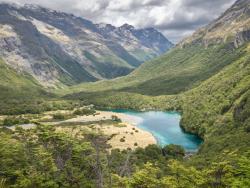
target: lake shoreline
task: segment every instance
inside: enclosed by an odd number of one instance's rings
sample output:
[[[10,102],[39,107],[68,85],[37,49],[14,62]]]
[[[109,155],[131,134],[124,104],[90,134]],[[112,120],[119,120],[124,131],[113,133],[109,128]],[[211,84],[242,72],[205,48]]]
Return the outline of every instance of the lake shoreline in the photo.
[[[148,146],[149,145],[155,145],[159,144],[155,136],[149,131],[143,129],[139,127],[139,125],[143,120],[143,119],[136,116],[126,114],[117,112],[109,111],[97,111],[97,113],[106,117],[106,119],[110,118],[113,115],[117,116],[123,122],[121,123],[127,126],[125,127],[120,128],[119,133],[119,137],[126,137],[126,142],[124,143],[120,143],[120,140],[116,139],[110,141],[110,143],[113,147],[114,149],[116,148],[121,149],[125,149],[125,150],[129,148],[133,150],[139,147],[144,148]],[[133,133],[137,136],[132,136],[126,133],[132,133],[131,131],[136,131]],[[106,131],[109,132],[114,130],[109,130]]]
[[[177,111],[147,111],[143,112],[134,110],[119,109],[115,110],[115,109],[111,112],[115,112],[131,115],[142,118],[143,119],[143,123],[139,122],[136,126],[146,131],[151,133],[155,138],[157,140],[157,144],[162,147],[171,144],[179,145],[183,147],[187,153],[191,152],[193,153],[197,153],[199,149],[200,145],[203,141],[203,139],[198,136],[199,135],[193,134],[184,130],[181,124],[181,115],[182,114]]]

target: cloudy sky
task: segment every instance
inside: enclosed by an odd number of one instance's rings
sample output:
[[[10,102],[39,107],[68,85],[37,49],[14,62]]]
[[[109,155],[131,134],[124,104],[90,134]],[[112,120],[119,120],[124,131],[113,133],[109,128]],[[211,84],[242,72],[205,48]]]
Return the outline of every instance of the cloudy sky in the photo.
[[[173,42],[177,42],[186,36],[191,34],[196,29],[208,23],[220,15],[237,0],[0,0],[0,2],[8,2],[22,4],[26,3],[33,4],[38,4],[53,9],[75,14],[86,18],[98,23],[104,22],[105,23],[110,23],[117,26],[127,23],[139,28],[148,27],[154,27],[161,31],[165,36]]]

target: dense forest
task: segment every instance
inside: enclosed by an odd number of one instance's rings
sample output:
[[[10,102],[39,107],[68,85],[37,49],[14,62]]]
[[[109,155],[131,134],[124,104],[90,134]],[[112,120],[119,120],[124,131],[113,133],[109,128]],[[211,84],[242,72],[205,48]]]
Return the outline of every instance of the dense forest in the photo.
[[[119,150],[113,150],[107,152],[108,145],[106,144],[107,138],[102,135],[84,132],[77,135],[71,135],[64,133],[57,133],[53,127],[49,126],[38,125],[36,129],[24,130],[21,128],[11,131],[6,129],[1,132],[0,150],[1,168],[1,187],[8,187],[9,184],[12,187],[84,187],[131,187],[155,188],[162,187],[220,187],[249,187],[250,170],[249,172],[250,161],[249,159],[250,155],[249,151],[245,156],[238,156],[237,153],[228,151],[222,154],[219,160],[208,165],[201,165],[194,167],[191,160],[185,157],[185,152],[181,147],[173,145],[169,145],[163,148],[156,145],[150,145],[144,149],[139,148],[134,151],[130,150],[121,151]]]

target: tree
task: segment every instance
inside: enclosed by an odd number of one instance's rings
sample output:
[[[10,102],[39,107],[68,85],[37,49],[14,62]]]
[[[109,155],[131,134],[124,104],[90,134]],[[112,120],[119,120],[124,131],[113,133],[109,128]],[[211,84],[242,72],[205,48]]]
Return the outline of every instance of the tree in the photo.
[[[166,145],[162,150],[164,156],[168,158],[183,158],[185,156],[185,152],[184,148],[178,145],[169,144],[171,145]]]
[[[105,175],[105,165],[107,165],[107,161],[106,163],[107,158],[107,154],[102,153],[104,152],[107,146],[106,143],[107,142],[107,138],[104,137],[99,134],[91,133],[84,136],[86,137],[86,138],[91,144],[94,149],[95,152],[93,156],[95,160],[93,162],[91,165],[93,166],[94,171],[96,175],[97,188],[102,188],[104,187],[105,179],[104,181]],[[104,161],[106,162],[103,162]]]
[[[232,183],[232,187],[237,188],[239,188],[250,187],[250,161],[249,157],[243,156],[242,156],[238,159],[237,164],[237,168],[234,169],[234,178]],[[249,152],[248,155],[250,154]]]
[[[208,169],[204,170],[204,174],[206,178],[206,180],[204,185],[206,186],[218,188],[222,187],[226,187],[231,186],[233,179],[233,168],[230,164],[230,163],[226,161],[221,161],[223,162],[214,162]]]
[[[188,188],[201,187],[202,184],[203,186],[204,180],[203,174],[194,168],[192,167],[185,166],[180,162],[176,160],[171,160],[168,165],[169,169],[168,175],[163,178],[162,183],[163,183],[165,187],[181,188],[183,187]]]
[[[132,187],[137,188],[156,188],[163,187],[161,182],[160,180],[160,176],[161,172],[159,168],[152,166],[154,165],[150,163],[146,163],[143,168],[135,172],[129,181],[129,185]]]

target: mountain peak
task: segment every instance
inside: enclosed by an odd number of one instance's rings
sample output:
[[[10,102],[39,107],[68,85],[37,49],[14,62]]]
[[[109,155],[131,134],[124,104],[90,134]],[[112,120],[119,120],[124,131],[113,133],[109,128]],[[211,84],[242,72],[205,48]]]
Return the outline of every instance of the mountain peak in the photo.
[[[29,3],[25,4],[24,3],[23,8],[36,10],[37,9],[42,9],[43,8],[44,10],[44,7],[39,6],[41,5],[33,4],[27,4]]]
[[[133,26],[126,23],[121,26],[117,28],[109,24],[97,24],[97,26],[101,31],[102,34],[108,38],[113,38],[119,42],[124,43],[128,43],[126,44],[131,45],[132,45],[131,41],[133,41],[134,44],[136,40],[138,42],[145,48],[154,49],[155,52],[160,55],[165,52],[173,46],[173,45],[164,35],[154,28],[153,27],[137,29]],[[130,46],[126,47],[129,49],[132,47]],[[150,59],[146,59],[144,60],[148,60]]]
[[[134,30],[135,28],[135,27],[126,23],[119,27],[120,28],[126,30]]]
[[[116,27],[110,24],[102,23],[98,24],[95,24],[97,25],[95,26],[101,30],[105,30],[107,32],[108,31],[112,31],[116,29]]]

